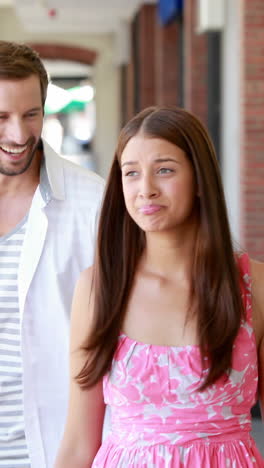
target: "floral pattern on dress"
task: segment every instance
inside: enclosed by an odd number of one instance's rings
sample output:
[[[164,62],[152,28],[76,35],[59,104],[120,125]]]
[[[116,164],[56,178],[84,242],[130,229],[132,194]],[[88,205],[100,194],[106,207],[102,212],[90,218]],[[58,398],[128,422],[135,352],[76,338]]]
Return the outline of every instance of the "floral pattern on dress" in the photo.
[[[110,373],[104,377],[104,400],[111,408],[111,431],[103,443],[93,463],[92,468],[259,468],[264,467],[264,461],[250,435],[251,427],[251,418],[250,409],[255,404],[258,381],[256,344],[252,324],[249,264],[249,257],[245,254],[239,257],[239,266],[244,273],[241,287],[246,313],[233,347],[232,369],[230,375],[225,375],[203,392],[197,391],[208,369],[202,370],[199,346],[184,346],[180,347],[152,345],[140,343],[121,333]]]

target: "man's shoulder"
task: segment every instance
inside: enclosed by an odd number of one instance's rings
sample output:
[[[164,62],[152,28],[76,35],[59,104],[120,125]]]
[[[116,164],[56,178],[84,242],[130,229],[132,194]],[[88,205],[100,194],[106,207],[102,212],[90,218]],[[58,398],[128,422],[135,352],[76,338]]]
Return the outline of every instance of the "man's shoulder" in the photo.
[[[93,171],[87,168],[83,167],[68,160],[60,156],[56,156],[60,158],[63,168],[66,179],[67,177],[67,182],[72,183],[76,183],[76,182],[85,184],[90,183],[99,188],[104,188],[105,183],[103,178]]]
[[[64,158],[63,158],[64,185],[65,200],[71,200],[71,203],[76,203],[81,209],[88,204],[91,207],[97,208],[101,203],[104,191],[105,183],[103,179],[99,175],[92,171],[69,161]]]
[[[95,199],[101,199],[105,184],[104,179],[94,172],[88,169],[74,163],[60,156],[44,141],[44,153],[46,162],[46,166],[49,182],[54,193],[61,199],[63,199],[77,195],[82,198],[82,194],[86,198],[87,195],[91,196]]]

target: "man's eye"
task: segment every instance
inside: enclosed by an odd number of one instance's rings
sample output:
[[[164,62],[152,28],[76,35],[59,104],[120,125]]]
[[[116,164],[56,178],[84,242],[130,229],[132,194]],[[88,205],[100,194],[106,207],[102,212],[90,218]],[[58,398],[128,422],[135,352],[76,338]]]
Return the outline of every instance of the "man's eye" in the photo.
[[[37,116],[38,115],[37,112],[31,112],[33,113],[29,113],[25,116],[31,118]]]

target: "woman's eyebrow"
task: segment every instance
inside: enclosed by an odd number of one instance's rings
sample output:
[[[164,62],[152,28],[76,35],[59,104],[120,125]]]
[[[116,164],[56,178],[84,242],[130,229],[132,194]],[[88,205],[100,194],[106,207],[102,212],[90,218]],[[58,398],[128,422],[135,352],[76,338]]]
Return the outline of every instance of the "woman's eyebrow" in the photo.
[[[180,164],[180,162],[173,158],[165,157],[159,157],[154,160],[155,163],[174,162],[172,163]],[[122,162],[121,167],[123,167],[127,165],[134,165],[138,163],[138,161],[127,161],[123,163]]]
[[[137,164],[137,161],[129,161],[122,163],[121,166],[122,167],[126,165],[132,165]]]
[[[159,162],[157,163],[164,162],[170,162],[179,163],[179,161],[177,161],[177,160],[173,158],[166,157],[162,158],[160,157],[156,159],[155,158],[154,162]]]

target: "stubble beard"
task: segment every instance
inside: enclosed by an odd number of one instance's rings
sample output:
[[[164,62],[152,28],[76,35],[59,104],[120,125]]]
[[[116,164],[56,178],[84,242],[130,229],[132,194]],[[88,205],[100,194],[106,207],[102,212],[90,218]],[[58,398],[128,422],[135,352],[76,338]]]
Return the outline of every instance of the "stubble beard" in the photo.
[[[28,141],[29,148],[27,157],[22,166],[21,167],[18,161],[17,167],[18,166],[16,170],[15,160],[14,163],[14,167],[7,168],[4,164],[3,165],[0,157],[0,174],[8,176],[15,176],[20,175],[27,171],[31,165],[39,145],[40,139],[37,142],[36,139],[32,137],[32,139]]]

